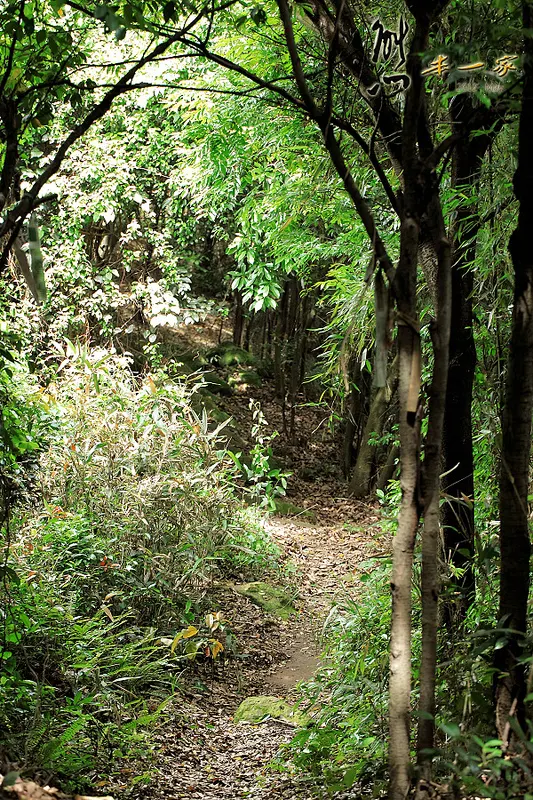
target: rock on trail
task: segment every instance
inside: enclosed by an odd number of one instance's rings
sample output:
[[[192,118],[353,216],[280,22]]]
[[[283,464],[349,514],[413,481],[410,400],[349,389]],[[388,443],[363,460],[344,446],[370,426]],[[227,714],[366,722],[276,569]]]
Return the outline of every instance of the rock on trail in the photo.
[[[289,712],[299,700],[297,684],[311,678],[319,663],[319,639],[321,625],[334,601],[357,585],[357,564],[371,556],[376,547],[364,529],[378,519],[373,508],[339,499],[337,509],[317,513],[317,524],[311,524],[308,519],[271,517],[265,524],[294,568],[299,596],[294,602],[296,612],[281,618],[265,612],[256,598],[250,599],[235,586],[224,586],[220,604],[225,611],[225,599],[232,608],[230,616],[239,644],[240,659],[232,660],[215,679],[206,675],[185,695],[180,724],[167,726],[158,733],[156,742],[160,747],[159,761],[148,786],[138,786],[128,792],[129,797],[156,800],[218,800],[222,798],[287,799],[328,797],[325,789],[291,767],[288,752],[285,756],[281,747],[293,737],[297,718]],[[282,771],[271,770],[271,762],[280,753],[286,768]],[[243,714],[243,700],[259,697],[264,700],[248,700],[248,712],[255,707],[257,715]],[[358,528],[352,523],[363,522]]]

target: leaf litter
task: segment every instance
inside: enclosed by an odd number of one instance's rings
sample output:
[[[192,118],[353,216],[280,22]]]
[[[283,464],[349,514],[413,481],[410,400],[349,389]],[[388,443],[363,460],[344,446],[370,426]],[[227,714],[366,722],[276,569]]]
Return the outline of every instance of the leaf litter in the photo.
[[[374,505],[347,497],[346,483],[331,465],[338,462],[339,443],[327,428],[324,408],[302,405],[296,408],[294,437],[282,434],[274,440],[274,455],[293,472],[286,495],[294,505],[313,512],[313,521],[304,516],[287,518],[271,515],[264,524],[282,551],[286,574],[295,591],[293,601],[298,613],[286,620],[276,619],[225,583],[216,588],[216,599],[237,638],[238,652],[234,658],[193,680],[178,702],[176,721],[161,728],[155,736],[159,749],[158,764],[152,766],[148,786],[138,785],[124,793],[133,800],[220,800],[242,798],[253,800],[299,800],[332,796],[318,780],[295,770],[285,746],[294,736],[294,725],[268,718],[258,724],[235,723],[233,717],[244,698],[270,694],[295,705],[302,697],[297,684],[311,679],[320,662],[322,628],[334,602],[359,591],[358,564],[391,548],[387,537],[379,531],[380,513]],[[221,407],[233,416],[241,433],[251,428],[250,397],[259,401],[272,430],[283,431],[281,404],[273,395],[272,386],[264,385],[229,398],[221,398]],[[333,795],[339,800],[354,796],[355,789]]]
[[[299,613],[285,621],[273,617],[225,584],[216,589],[217,601],[231,623],[239,645],[237,656],[211,671],[209,667],[193,680],[179,700],[175,722],[167,724],[155,734],[159,755],[148,786],[136,785],[126,796],[140,800],[211,800],[223,798],[250,798],[254,800],[328,797],[325,787],[295,771],[291,764],[289,752],[282,749],[294,736],[294,726],[279,720],[267,719],[257,724],[234,723],[233,716],[243,699],[260,695],[273,695],[295,704],[300,698],[297,683],[310,679],[319,663],[321,627],[333,603],[357,589],[358,564],[371,556],[377,545],[364,529],[378,520],[375,508],[331,498],[318,523],[272,517],[265,523],[284,554],[285,562],[289,564],[298,593],[294,601]],[[280,752],[284,771],[272,770],[271,763]],[[329,524],[322,524],[323,517],[329,518]],[[348,515],[349,529],[343,522]]]

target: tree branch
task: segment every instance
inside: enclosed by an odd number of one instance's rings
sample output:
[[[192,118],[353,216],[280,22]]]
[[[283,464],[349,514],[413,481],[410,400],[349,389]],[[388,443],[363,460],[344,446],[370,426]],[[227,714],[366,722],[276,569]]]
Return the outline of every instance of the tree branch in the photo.
[[[0,82],[0,97],[3,95],[7,82],[11,73],[16,45],[17,37],[17,33],[14,32],[11,40],[7,62],[5,71]],[[21,0],[19,7],[18,25],[20,25],[24,12],[25,0]]]
[[[93,124],[107,113],[116,97],[138,87],[131,82],[137,73],[154,58],[164,53],[174,44],[180,41],[187,32],[202,18],[198,16],[188,24],[184,30],[175,34],[155,47],[152,51],[142,58],[129,70],[122,77],[113,88],[109,90],[98,104],[90,111],[82,122],[74,128],[59,147],[53,159],[36,180],[31,188],[8,213],[0,225],[0,236],[4,236],[14,230],[15,226],[21,224],[34,207],[39,193],[43,186],[58,170],[68,150]]]
[[[318,108],[312,96],[307,83],[295,41],[291,18],[291,13],[286,0],[277,0],[278,7],[282,24],[284,29],[285,37],[296,83],[301,97],[307,109],[312,117],[316,119],[319,114]]]

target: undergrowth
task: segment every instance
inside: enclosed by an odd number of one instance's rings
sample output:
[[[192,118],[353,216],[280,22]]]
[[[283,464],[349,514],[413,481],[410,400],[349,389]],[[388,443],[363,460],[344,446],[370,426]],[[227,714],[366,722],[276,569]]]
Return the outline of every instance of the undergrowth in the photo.
[[[292,743],[296,765],[317,776],[322,776],[332,792],[349,788],[356,782],[360,784],[372,783],[379,788],[381,778],[385,778],[387,693],[388,669],[388,645],[390,622],[390,601],[387,590],[390,562],[375,561],[362,564],[366,579],[363,597],[348,597],[331,610],[324,627],[325,647],[323,665],[314,679],[304,686],[306,705],[314,711],[313,725],[298,732]]]
[[[33,416],[43,420],[39,437],[32,427],[11,425],[19,440],[4,451],[2,481],[4,492],[4,563],[2,567],[0,653],[3,667],[0,682],[0,726],[2,730],[2,761],[25,774],[46,770],[72,790],[96,785],[104,775],[122,784],[130,782],[133,761],[150,753],[149,732],[170,713],[179,713],[183,671],[193,662],[220,659],[234,647],[230,627],[219,610],[210,608],[209,592],[215,577],[273,569],[278,552],[264,531],[257,509],[243,505],[234,485],[233,464],[224,446],[223,426],[213,427],[205,413],[200,417],[190,407],[187,387],[172,382],[162,373],[136,380],[124,359],[110,352],[68,343],[66,350],[57,348],[56,379],[44,389],[20,368],[18,381],[34,404]],[[4,375],[5,394],[16,393],[12,372]],[[33,480],[29,482],[24,456],[33,452]],[[147,780],[147,772],[134,779]]]
[[[312,713],[312,725],[297,732],[289,746],[295,766],[305,773],[325,782],[332,794],[355,786],[378,796],[387,789],[389,642],[391,617],[390,586],[391,559],[382,557],[361,562],[359,580],[362,585],[355,595],[346,597],[334,606],[325,623],[323,633],[323,664],[313,680],[302,686],[304,708]],[[498,555],[490,529],[482,529],[477,541],[475,565],[477,596],[464,621],[458,620],[451,630],[442,624],[439,630],[439,653],[436,691],[437,695],[436,746],[432,754],[436,780],[442,779],[452,796],[506,799],[532,797],[527,791],[531,781],[530,764],[533,751],[533,725],[528,739],[517,724],[511,730],[520,740],[517,754],[511,758],[507,752],[508,743],[496,739],[492,726],[493,651],[502,646],[505,630],[490,623],[497,615],[494,601],[497,597],[488,560]],[[415,755],[420,654],[421,556],[416,548],[413,575],[413,631],[412,748]],[[398,482],[392,481],[388,492],[378,494],[382,512],[381,529],[394,535],[400,498]],[[454,597],[453,582],[448,585],[443,581],[441,600],[453,608]],[[524,658],[529,667],[533,658]]]

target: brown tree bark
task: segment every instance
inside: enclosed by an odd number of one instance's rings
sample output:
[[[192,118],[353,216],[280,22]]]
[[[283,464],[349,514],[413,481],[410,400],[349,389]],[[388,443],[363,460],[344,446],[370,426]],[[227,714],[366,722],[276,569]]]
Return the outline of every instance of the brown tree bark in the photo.
[[[387,456],[387,460],[381,470],[377,481],[376,488],[380,490],[385,490],[389,482],[393,479],[397,469],[397,463],[399,458],[400,450],[399,445],[395,444],[391,446],[391,447]]]
[[[401,482],[402,496],[397,531],[393,541],[393,563],[391,580],[392,612],[390,653],[389,716],[390,741],[389,746],[389,800],[405,800],[411,786],[410,761],[410,728],[412,579],[413,553],[420,512],[419,494],[420,438],[418,399],[420,384],[420,339],[416,292],[421,220],[432,195],[431,188],[432,177],[422,162],[418,139],[425,127],[424,90],[421,56],[427,46],[431,16],[423,2],[410,9],[417,20],[405,68],[412,82],[406,98],[402,139],[402,157],[404,172],[404,204],[400,232],[400,256],[393,287],[398,309],[399,409]]]
[[[514,192],[519,204],[518,223],[509,243],[515,277],[511,335],[508,358],[504,408],[503,412],[500,478],[500,623],[508,629],[506,645],[495,653],[495,665],[497,669],[495,701],[496,705],[496,723],[500,737],[505,740],[508,735],[508,719],[514,714],[523,726],[525,721],[526,678],[524,665],[519,661],[523,651],[523,640],[527,627],[527,609],[530,581],[529,577],[531,548],[528,518],[528,484],[531,447],[531,427],[533,407],[533,249],[531,245],[531,233],[533,229],[533,151],[531,145],[533,138],[533,39],[524,36],[525,55],[522,102],[519,125],[518,162],[513,181]],[[523,29],[530,30],[533,25],[533,5],[529,2],[523,2]]]
[[[370,493],[372,473],[372,468],[374,460],[375,446],[369,443],[370,436],[374,433],[381,436],[386,413],[392,398],[398,387],[398,361],[396,358],[391,366],[390,385],[378,389],[371,403],[370,409],[363,433],[354,469],[349,484],[349,494],[357,498],[365,497]]]
[[[440,246],[438,252],[437,291],[437,310],[435,323],[432,327],[432,338],[434,362],[429,402],[429,421],[422,475],[422,489],[424,521],[422,540],[422,649],[420,671],[420,696],[419,707],[420,717],[418,729],[417,753],[422,779],[430,779],[431,758],[427,751],[434,747],[435,715],[439,582],[438,556],[440,541],[440,515],[439,510],[442,439],[445,411],[448,376],[451,315],[451,246],[445,235],[444,221],[440,213]]]
[[[411,614],[411,590],[413,555],[419,512],[417,500],[419,453],[419,427],[418,420],[413,423],[407,411],[413,368],[418,347],[418,332],[408,324],[401,324],[398,333],[400,418],[401,464],[401,482],[402,497],[397,530],[393,540],[393,565],[391,579],[392,613],[390,651],[389,712],[390,739],[389,744],[389,770],[390,774],[389,795],[390,800],[404,800],[409,790],[411,778],[410,773]]]
[[[242,294],[240,290],[235,290],[234,297],[234,308],[233,331],[233,344],[241,348],[244,326],[244,310],[242,300]]]
[[[352,355],[349,362],[345,380],[349,390],[346,403],[345,419],[343,429],[342,452],[342,466],[343,474],[348,480],[357,457],[361,441],[365,418],[368,413],[367,404],[370,391],[370,372],[362,369],[360,359]]]

